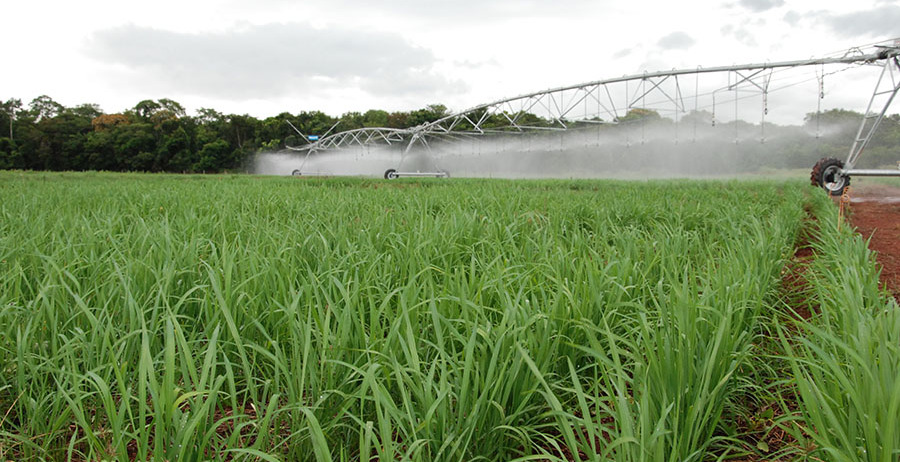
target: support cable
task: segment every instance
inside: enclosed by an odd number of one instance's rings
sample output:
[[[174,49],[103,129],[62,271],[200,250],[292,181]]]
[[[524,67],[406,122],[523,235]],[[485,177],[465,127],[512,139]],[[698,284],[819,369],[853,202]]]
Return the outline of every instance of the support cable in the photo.
[[[648,118],[646,112],[646,79],[642,79],[642,91],[643,95],[641,97],[642,110],[641,119],[641,145],[645,145],[645,139],[646,119]]]
[[[768,114],[768,92],[770,80],[772,75],[772,70],[765,79],[762,91],[762,113],[760,127],[761,125],[761,137],[760,142],[764,144],[766,142],[765,131],[765,119]]]
[[[824,97],[824,65],[821,71],[816,70],[816,76],[818,88],[817,99],[817,108],[815,116],[815,140],[816,138],[815,147],[816,157],[822,157],[821,148],[821,121],[822,113],[821,104]]]
[[[695,101],[694,110],[693,133],[693,137],[692,142],[696,143],[697,128],[699,116],[699,72],[695,76],[695,88],[694,97]]]
[[[739,144],[738,130],[739,112],[738,110],[739,106],[738,102],[739,98],[738,91],[738,79],[739,75],[736,71],[735,74],[734,97],[734,122],[733,120],[734,128],[734,144]]]

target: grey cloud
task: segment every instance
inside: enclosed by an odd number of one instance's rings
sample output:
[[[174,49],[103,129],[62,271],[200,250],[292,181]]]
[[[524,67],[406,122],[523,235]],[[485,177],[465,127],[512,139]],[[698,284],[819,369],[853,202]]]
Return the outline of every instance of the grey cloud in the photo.
[[[453,61],[453,65],[461,68],[472,69],[480,69],[482,68],[498,66],[499,64],[496,58],[492,58],[488,60],[475,61],[467,60],[457,61]]]
[[[188,93],[232,99],[261,98],[288,94],[306,89],[351,86],[374,88],[390,95],[409,95],[418,92],[436,94],[447,88],[458,89],[459,85],[434,74],[433,69],[436,59],[430,51],[411,45],[398,34],[334,28],[318,30],[307,24],[271,24],[244,27],[220,33],[186,34],[141,27],[131,25],[97,32],[90,41],[88,54],[102,61],[126,67],[139,73],[149,80],[164,83],[171,88]]]
[[[743,28],[738,28],[740,29],[735,30],[734,35],[735,39],[741,43],[748,46],[754,47],[758,45],[756,41],[753,33],[748,30]]]
[[[746,27],[736,27],[733,25],[726,25],[720,28],[720,31],[723,36],[731,36],[739,42],[747,46],[757,46],[757,43],[752,33]]]
[[[687,49],[691,47],[695,44],[695,40],[687,34],[679,31],[680,32],[674,32],[663,37],[657,42],[659,47],[666,50],[679,49]]]
[[[795,11],[791,10],[786,13],[783,18],[785,22],[792,26],[796,26],[801,19],[801,15]]]
[[[366,79],[361,82],[361,88],[371,94],[384,95],[391,95],[401,93],[415,95],[431,95],[451,89],[455,92],[460,89],[460,84],[448,82],[441,76],[425,71],[415,71],[400,73],[381,70],[374,73],[373,78]]]
[[[900,22],[900,5],[886,4],[873,9],[837,15],[825,12],[814,13],[813,15],[823,22],[835,33],[844,37],[880,37],[889,38],[897,36],[898,26]]]
[[[613,58],[618,59],[620,59],[630,55],[634,52],[634,48],[626,48],[621,50],[620,50],[613,54]]]
[[[413,17],[423,21],[443,22],[449,19],[470,22],[491,22],[514,18],[534,17],[538,18],[557,17],[570,17],[573,11],[596,8],[597,4],[596,0],[556,0],[552,6],[545,0],[461,0],[450,2],[439,0],[393,0],[389,2],[362,2],[358,0],[310,0],[305,4],[315,9],[337,9],[361,11],[372,11],[382,15],[394,17]],[[267,4],[291,5],[297,0],[258,0],[258,3]]]
[[[762,12],[767,11],[771,9],[783,6],[786,2],[783,0],[739,0],[739,4],[745,8],[755,12]]]

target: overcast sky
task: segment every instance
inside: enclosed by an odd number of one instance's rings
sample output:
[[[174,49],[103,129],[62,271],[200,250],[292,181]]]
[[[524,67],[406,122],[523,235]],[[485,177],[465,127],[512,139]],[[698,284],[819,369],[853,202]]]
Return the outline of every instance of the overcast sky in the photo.
[[[267,117],[286,111],[321,110],[332,115],[369,109],[408,110],[439,102],[457,110],[505,97],[553,87],[654,70],[809,58],[900,36],[900,4],[895,0],[738,0],[677,2],[669,0],[440,0],[363,1],[359,0],[158,0],[151,2],[104,0],[88,2],[29,0],[4,4],[3,44],[5,65],[0,73],[0,99],[19,98],[26,102],[45,93],[66,106],[95,102],[107,113],[124,111],[143,99],[173,98],[192,112],[206,106],[225,112]],[[857,88],[831,81],[826,106],[864,108],[878,73],[874,68],[871,79]]]

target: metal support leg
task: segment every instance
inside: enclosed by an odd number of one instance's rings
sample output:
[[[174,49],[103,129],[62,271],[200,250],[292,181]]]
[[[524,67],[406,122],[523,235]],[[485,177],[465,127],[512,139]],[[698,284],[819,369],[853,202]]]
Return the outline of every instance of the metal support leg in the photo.
[[[900,88],[900,81],[897,74],[900,70],[900,62],[896,56],[886,60],[870,101],[844,166],[845,171],[852,171],[854,166],[880,124],[893,100]],[[881,110],[878,114],[872,113],[873,106],[877,108],[877,102],[883,102]]]

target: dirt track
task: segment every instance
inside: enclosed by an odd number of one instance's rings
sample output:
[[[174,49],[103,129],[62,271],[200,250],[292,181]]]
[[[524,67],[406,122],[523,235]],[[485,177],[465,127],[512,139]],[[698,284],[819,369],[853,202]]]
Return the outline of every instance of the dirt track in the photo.
[[[867,184],[852,187],[851,192],[850,215],[851,221],[863,237],[870,239],[870,248],[878,252],[877,259],[882,268],[881,279],[886,288],[893,292],[896,299],[900,300],[900,188],[873,184]]]

